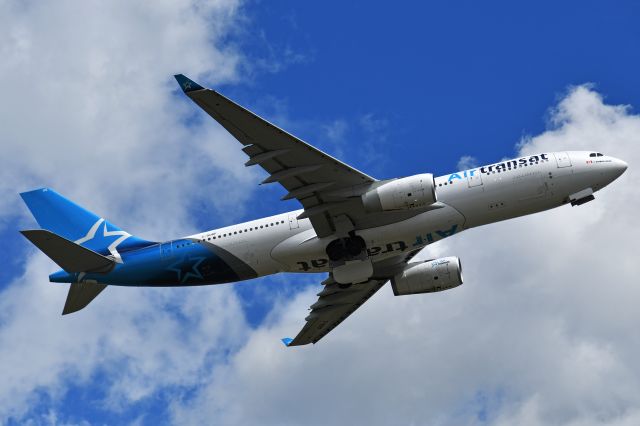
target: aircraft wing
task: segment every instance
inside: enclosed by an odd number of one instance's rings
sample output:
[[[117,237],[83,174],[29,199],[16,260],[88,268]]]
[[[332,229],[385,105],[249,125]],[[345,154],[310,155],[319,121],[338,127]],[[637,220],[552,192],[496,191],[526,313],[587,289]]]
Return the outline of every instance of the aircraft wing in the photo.
[[[282,199],[296,198],[303,206],[305,210],[299,218],[308,217],[319,237],[331,235],[336,228],[333,218],[346,213],[353,221],[364,214],[358,195],[352,196],[354,187],[365,187],[377,180],[319,150],[272,124],[213,90],[204,88],[180,74],[175,76],[183,91],[189,97],[244,145],[243,151],[250,157],[245,166],[258,165],[270,174],[262,183],[279,182],[288,192]]]
[[[421,249],[416,249],[388,259],[376,265],[376,270],[373,278],[366,282],[353,284],[347,286],[338,284],[330,275],[323,283],[324,287],[318,294],[318,301],[311,306],[311,312],[306,318],[306,324],[294,339],[282,339],[289,346],[305,345],[311,343],[316,343],[336,327],[363,304],[397,273],[403,269],[406,265]]]
[[[311,312],[306,318],[306,324],[294,339],[285,343],[289,346],[305,345],[311,343],[316,343],[331,331],[363,304],[386,283],[389,279],[372,279],[363,283],[352,284],[347,287],[340,285],[329,278],[323,290],[318,293],[318,301],[311,306]]]

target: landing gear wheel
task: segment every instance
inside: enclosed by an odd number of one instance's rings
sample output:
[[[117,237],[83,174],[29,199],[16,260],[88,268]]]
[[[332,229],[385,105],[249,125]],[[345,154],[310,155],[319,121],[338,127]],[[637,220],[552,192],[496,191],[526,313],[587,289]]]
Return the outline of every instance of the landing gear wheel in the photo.
[[[350,237],[333,240],[326,246],[326,252],[329,258],[332,262],[336,262],[344,260],[349,260],[356,258],[366,250],[366,245],[364,239],[359,236],[352,236]]]
[[[326,248],[326,252],[330,260],[335,262],[340,260],[344,258],[346,254],[341,240],[338,239],[331,242]]]
[[[365,243],[361,237],[353,237],[346,240],[346,250],[350,256],[354,257],[359,255],[363,251],[365,247]]]

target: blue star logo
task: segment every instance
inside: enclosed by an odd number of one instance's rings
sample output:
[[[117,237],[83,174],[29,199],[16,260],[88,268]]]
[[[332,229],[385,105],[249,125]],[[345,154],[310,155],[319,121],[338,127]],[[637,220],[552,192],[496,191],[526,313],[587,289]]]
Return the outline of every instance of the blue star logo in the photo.
[[[198,269],[199,265],[205,260],[205,257],[194,257],[189,254],[187,254],[181,259],[170,265],[167,269],[176,273],[177,273],[177,278],[180,283],[185,283],[191,278],[199,280],[203,280],[203,276]]]

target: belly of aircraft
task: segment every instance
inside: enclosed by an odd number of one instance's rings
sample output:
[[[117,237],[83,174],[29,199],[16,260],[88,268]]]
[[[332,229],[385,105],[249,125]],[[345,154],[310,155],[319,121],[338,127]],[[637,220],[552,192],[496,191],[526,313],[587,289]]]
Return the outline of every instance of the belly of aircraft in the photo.
[[[462,231],[465,219],[457,210],[445,204],[444,207],[419,214],[409,219],[396,223],[379,227],[357,230],[356,234],[365,240],[368,255],[374,263],[396,256],[400,256]],[[273,248],[270,255],[274,260],[285,266],[287,272],[326,272],[330,270],[329,260],[325,251],[326,246],[336,237],[324,238],[317,238],[314,231],[310,229],[288,238]]]

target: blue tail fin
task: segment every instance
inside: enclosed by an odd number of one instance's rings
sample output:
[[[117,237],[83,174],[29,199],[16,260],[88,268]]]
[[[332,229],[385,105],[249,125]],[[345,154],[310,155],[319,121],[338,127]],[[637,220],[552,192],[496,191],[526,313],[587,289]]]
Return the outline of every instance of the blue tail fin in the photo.
[[[150,245],[155,243],[132,236],[118,227],[60,195],[52,189],[42,188],[20,194],[29,209],[40,226],[78,244],[104,255],[112,255],[117,261],[121,261],[120,252]]]

